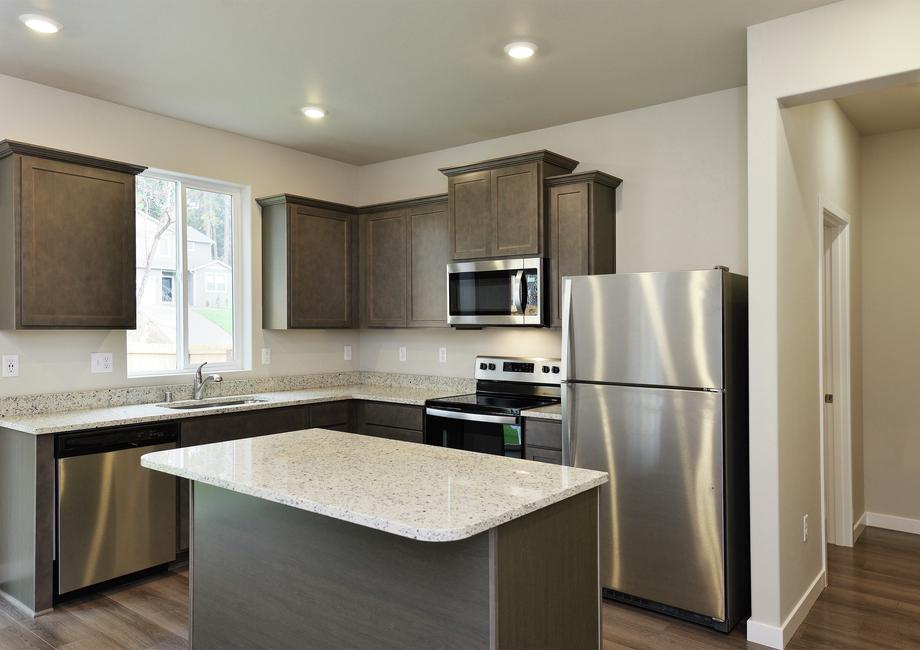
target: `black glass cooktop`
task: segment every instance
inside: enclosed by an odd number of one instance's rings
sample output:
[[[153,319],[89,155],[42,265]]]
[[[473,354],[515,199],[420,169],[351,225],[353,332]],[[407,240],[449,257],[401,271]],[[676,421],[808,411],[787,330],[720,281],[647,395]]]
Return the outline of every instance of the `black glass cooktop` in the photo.
[[[426,402],[426,406],[439,407],[470,412],[495,413],[517,415],[521,411],[547,405],[559,403],[560,399],[547,397],[511,396],[480,393],[473,393],[464,395],[433,399]]]

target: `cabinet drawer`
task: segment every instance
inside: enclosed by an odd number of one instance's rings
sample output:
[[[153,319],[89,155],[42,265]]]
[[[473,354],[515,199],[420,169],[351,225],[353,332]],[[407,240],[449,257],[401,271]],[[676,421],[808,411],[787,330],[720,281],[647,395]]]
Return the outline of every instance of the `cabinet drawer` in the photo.
[[[345,400],[310,405],[310,417],[309,419],[311,427],[323,427],[327,428],[336,426],[347,425],[350,419],[350,401]]]
[[[376,402],[366,402],[364,406],[364,422],[369,425],[371,424],[419,431],[423,430],[423,409],[417,406]]]
[[[365,435],[403,441],[419,443],[423,443],[423,435],[421,431],[417,431],[385,426],[368,424],[365,428],[364,433]]]
[[[562,454],[561,450],[549,449],[527,446],[525,449],[525,458],[528,460],[553,464],[562,464]]]
[[[562,434],[561,421],[549,420],[541,420],[530,418],[525,418],[525,441],[528,446],[531,445],[547,449],[562,450]]]

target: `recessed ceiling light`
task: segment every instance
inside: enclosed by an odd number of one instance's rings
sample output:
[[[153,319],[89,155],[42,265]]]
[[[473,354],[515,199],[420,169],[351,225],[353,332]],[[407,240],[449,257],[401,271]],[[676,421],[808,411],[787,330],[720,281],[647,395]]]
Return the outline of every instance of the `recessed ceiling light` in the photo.
[[[526,59],[533,56],[537,49],[536,43],[523,41],[508,43],[504,48],[504,51],[511,57],[517,59]]]
[[[323,118],[326,114],[325,110],[320,107],[316,106],[306,106],[301,109],[303,114],[307,117],[311,119],[319,119]]]
[[[45,16],[34,14],[24,14],[19,16],[20,21],[34,31],[47,34],[52,34],[58,32],[62,27],[61,23]]]

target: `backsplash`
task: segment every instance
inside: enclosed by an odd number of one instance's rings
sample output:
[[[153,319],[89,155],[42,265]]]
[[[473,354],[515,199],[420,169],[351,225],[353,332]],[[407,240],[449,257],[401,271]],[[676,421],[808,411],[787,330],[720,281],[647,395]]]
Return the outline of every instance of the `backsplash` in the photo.
[[[207,384],[206,397],[216,397],[361,384],[440,388],[459,393],[475,391],[475,381],[467,378],[361,371],[342,371],[314,374],[227,380],[217,384]],[[192,399],[191,383],[187,381],[180,384],[172,384],[0,397],[0,418],[66,411],[114,407],[162,402],[167,391],[172,392],[174,400]]]

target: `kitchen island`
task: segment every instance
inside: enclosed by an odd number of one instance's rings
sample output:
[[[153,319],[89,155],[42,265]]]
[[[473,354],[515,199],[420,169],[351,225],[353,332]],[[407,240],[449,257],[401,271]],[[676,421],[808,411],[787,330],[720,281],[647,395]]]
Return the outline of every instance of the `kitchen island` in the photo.
[[[318,429],[313,429],[153,453],[142,457],[143,466],[192,480],[191,607],[191,641],[193,649],[306,647],[347,648],[600,648],[600,591],[598,577],[598,489],[608,479],[605,473]]]

